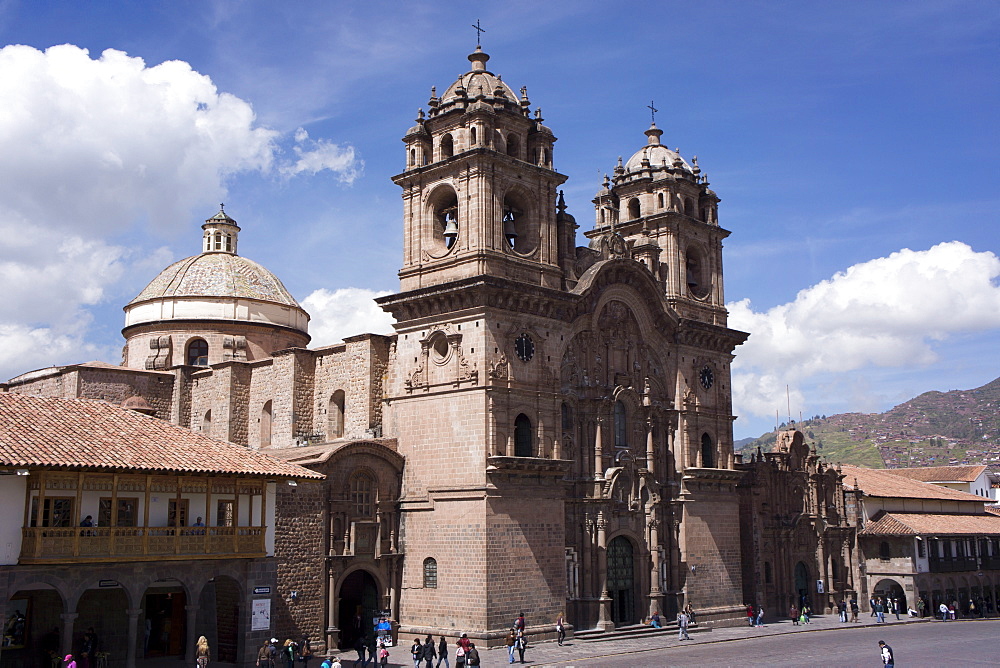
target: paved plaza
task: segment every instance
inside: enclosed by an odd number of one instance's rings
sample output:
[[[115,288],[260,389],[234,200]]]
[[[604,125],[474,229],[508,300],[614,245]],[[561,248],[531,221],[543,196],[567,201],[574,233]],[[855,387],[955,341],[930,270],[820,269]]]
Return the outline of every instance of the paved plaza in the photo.
[[[691,640],[678,641],[675,634],[593,641],[568,641],[562,648],[554,642],[537,643],[526,652],[527,665],[568,667],[579,666],[838,666],[880,666],[877,642],[884,639],[894,649],[897,666],[982,666],[998,664],[996,639],[1000,631],[1000,619],[939,622],[932,619],[896,621],[891,615],[885,624],[878,624],[865,613],[858,624],[841,623],[837,615],[814,616],[811,624],[796,626],[785,620],[773,621],[762,628],[736,627],[691,633]],[[483,666],[498,668],[507,664],[506,649],[495,649],[483,653]]]

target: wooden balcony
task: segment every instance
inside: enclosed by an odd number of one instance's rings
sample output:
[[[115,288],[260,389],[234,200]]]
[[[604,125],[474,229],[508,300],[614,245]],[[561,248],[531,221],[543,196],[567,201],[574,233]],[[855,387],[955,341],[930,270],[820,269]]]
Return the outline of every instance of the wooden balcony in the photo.
[[[19,564],[39,564],[117,561],[146,561],[233,558],[249,558],[265,556],[265,539],[266,527],[257,526],[234,527],[31,527],[22,529],[22,542]]]

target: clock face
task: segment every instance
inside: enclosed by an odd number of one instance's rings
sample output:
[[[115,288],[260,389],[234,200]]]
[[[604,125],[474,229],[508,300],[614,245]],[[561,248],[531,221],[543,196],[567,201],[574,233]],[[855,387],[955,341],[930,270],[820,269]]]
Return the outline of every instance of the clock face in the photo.
[[[701,384],[706,391],[711,388],[714,382],[714,374],[712,370],[709,366],[705,366],[700,372],[699,376]]]
[[[534,344],[530,336],[527,334],[522,333],[515,341],[515,351],[519,359],[525,362],[529,361],[533,356],[534,352]]]

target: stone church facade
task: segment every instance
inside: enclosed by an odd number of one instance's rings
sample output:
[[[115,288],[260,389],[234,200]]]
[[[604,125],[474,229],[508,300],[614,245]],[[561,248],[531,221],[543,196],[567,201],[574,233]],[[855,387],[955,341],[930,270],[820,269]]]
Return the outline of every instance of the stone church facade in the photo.
[[[274,593],[276,634],[304,633],[348,646],[378,611],[389,611],[405,633],[467,634],[485,644],[499,643],[518,612],[525,611],[531,632],[550,633],[561,613],[577,628],[613,628],[693,604],[702,623],[727,624],[741,619],[746,588],[741,552],[739,469],[733,452],[730,362],[747,335],[727,327],[724,302],[719,201],[698,165],[665,146],[654,123],[628,161],[620,161],[594,198],[595,222],[586,248],[575,246],[578,226],[557,188],[567,179],[553,168],[556,137],[529,101],[486,67],[489,57],[477,47],[468,71],[431,99],[405,137],[404,170],[392,179],[402,190],[404,235],[399,292],[377,300],[397,320],[393,336],[361,334],[336,345],[309,349],[308,315],[270,271],[237,254],[240,227],[224,210],[205,222],[201,253],[171,265],[127,305],[122,367],[92,363],[32,371],[3,384],[6,391],[124,401],[139,396],[162,419],[317,470],[327,476],[325,483],[280,487],[277,502],[278,591]]]

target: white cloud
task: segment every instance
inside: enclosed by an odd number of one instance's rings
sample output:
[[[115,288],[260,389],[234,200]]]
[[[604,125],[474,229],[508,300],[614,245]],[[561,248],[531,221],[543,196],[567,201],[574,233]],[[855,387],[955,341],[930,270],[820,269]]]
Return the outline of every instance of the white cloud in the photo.
[[[840,374],[868,367],[895,367],[930,364],[938,358],[934,346],[954,335],[1000,328],[1000,259],[993,252],[977,252],[962,242],[947,242],[923,251],[904,249],[885,257],[861,263],[798,293],[794,301],[755,313],[748,299],[729,304],[731,327],[752,333],[748,342],[739,348],[733,367],[734,403],[738,411],[760,416],[773,415],[775,407],[786,407],[786,384],[791,387],[792,405],[803,406],[801,385],[821,375]]]
[[[360,174],[363,167],[363,162],[356,158],[354,147],[348,146],[342,146],[324,139],[312,140],[303,128],[298,128],[294,136],[296,144],[293,148],[298,160],[281,168],[282,173],[290,176],[305,172],[312,174],[325,170],[329,170],[337,174],[340,181],[349,184],[353,182]]]
[[[108,239],[130,235],[141,221],[161,230],[187,228],[194,210],[212,206],[223,198],[229,177],[249,172],[271,175],[313,174],[328,169],[348,183],[360,173],[353,149],[323,140],[310,140],[304,130],[296,139],[296,160],[281,159],[280,133],[258,125],[250,103],[217,89],[210,78],[178,60],[147,67],[143,60],[109,48],[94,60],[87,50],[67,44],[41,51],[21,44],[0,49],[0,225],[0,276],[5,290],[0,305],[0,376],[6,377],[35,362],[28,349],[44,352],[45,364],[78,359],[86,347],[86,332],[91,320],[86,308],[100,303],[123,276],[133,276],[137,266],[145,263],[144,249],[131,250]],[[153,252],[158,261],[165,259],[160,249]]]
[[[365,333],[389,334],[393,332],[393,318],[374,303],[373,299],[390,293],[357,288],[343,288],[335,290],[318,289],[301,301],[302,305],[311,316],[309,329],[312,336],[311,346],[316,347],[333,344],[347,337]]]

